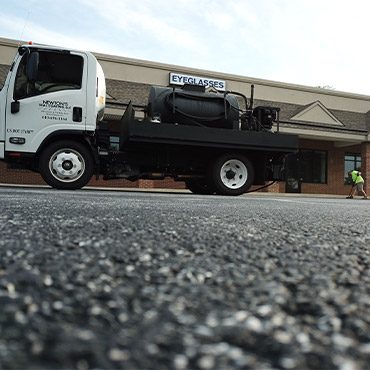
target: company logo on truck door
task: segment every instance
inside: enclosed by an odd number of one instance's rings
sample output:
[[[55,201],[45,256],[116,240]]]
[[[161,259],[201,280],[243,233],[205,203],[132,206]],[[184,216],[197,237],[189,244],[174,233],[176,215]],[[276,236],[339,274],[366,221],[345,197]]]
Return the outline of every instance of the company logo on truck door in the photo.
[[[226,81],[222,80],[212,79],[204,77],[193,76],[174,73],[170,73],[170,84],[179,85],[183,85],[187,84],[201,86],[207,87],[205,88],[212,87],[216,89],[216,90],[225,91],[226,87]]]
[[[39,110],[42,114],[41,119],[60,121],[67,121],[70,116],[72,111],[71,106],[68,102],[66,102],[55,100],[43,100],[39,105]]]

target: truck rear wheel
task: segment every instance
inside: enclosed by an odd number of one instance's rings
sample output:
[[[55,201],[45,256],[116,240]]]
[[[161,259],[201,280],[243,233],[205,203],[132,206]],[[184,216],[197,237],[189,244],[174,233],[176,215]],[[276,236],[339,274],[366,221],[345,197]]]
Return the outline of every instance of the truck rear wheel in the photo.
[[[236,153],[234,154],[230,153],[222,156],[217,159],[210,168],[210,175],[209,180],[212,186],[215,190],[217,194],[226,195],[241,195],[247,191],[253,183],[254,175],[254,169],[252,163],[244,156]]]
[[[67,140],[56,142],[46,148],[41,155],[39,163],[39,167],[42,177],[47,184],[55,188],[62,189],[79,189],[86,185],[92,177],[94,168],[92,154],[85,146],[75,141]]]

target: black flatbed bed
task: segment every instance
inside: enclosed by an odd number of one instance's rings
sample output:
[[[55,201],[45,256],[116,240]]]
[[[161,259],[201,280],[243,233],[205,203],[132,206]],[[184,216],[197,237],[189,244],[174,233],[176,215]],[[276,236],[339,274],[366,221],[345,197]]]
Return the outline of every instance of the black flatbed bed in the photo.
[[[287,153],[296,153],[298,146],[298,136],[268,132],[217,128],[165,123],[156,123],[138,120],[134,118],[135,113],[130,103],[121,119],[120,150],[126,150],[134,147],[139,143],[165,144],[191,146],[200,147],[213,147],[218,148],[263,151]]]

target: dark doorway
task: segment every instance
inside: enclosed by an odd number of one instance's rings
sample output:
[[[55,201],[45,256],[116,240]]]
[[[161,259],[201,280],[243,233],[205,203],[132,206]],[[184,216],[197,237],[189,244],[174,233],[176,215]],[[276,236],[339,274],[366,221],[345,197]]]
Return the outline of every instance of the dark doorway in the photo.
[[[300,167],[300,156],[297,152],[297,154],[292,154],[287,156],[285,162],[285,174],[286,186],[285,193],[301,193],[301,185],[302,181]]]

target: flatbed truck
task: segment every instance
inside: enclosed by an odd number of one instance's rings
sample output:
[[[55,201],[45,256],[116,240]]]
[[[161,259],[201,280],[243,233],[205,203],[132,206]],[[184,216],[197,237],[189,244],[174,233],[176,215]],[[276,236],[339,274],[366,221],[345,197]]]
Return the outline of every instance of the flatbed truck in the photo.
[[[170,177],[177,181],[183,181],[193,193],[203,194],[239,195],[248,191],[252,185],[263,185],[269,180],[275,180],[286,155],[297,152],[298,146],[298,136],[272,132],[279,123],[279,108],[267,106],[253,107],[253,85],[249,101],[242,93],[228,91],[224,92],[206,91],[203,87],[186,85],[182,88],[170,86],[151,86],[147,105],[141,107],[129,101],[121,118],[119,132],[113,132],[103,118],[106,101],[106,83],[102,67],[92,53],[78,50],[68,50],[50,46],[32,45],[22,45],[18,50],[0,93],[0,159],[8,163],[15,163],[33,171],[39,172],[47,184],[58,189],[78,189],[86,186],[94,174],[107,180],[121,178],[133,181],[140,179],[162,179]],[[136,118],[136,110],[142,110],[141,119]]]

